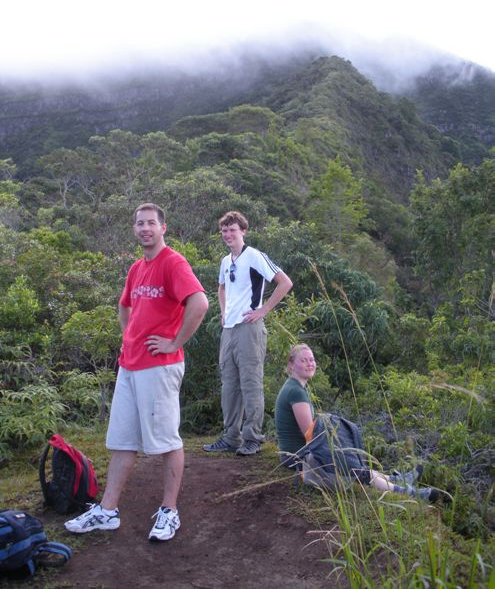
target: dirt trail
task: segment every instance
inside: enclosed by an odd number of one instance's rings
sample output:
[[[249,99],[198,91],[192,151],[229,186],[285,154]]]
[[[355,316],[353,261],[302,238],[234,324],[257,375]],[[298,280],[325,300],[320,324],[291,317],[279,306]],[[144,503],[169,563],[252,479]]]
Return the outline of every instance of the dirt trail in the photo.
[[[162,543],[149,543],[146,537],[153,522],[150,518],[160,503],[160,484],[152,475],[159,471],[160,457],[140,457],[121,501],[121,528],[112,532],[94,532],[91,544],[76,550],[73,558],[56,577],[56,586],[92,589],[154,588],[187,589],[318,589],[337,586],[334,579],[328,580],[329,565],[320,559],[328,558],[328,550],[323,542],[312,542],[317,536],[308,533],[312,527],[305,520],[289,512],[287,505],[290,483],[278,483],[220,500],[221,495],[244,488],[261,480],[254,470],[261,468],[259,458],[213,457],[186,451],[186,464],[180,501],[181,527],[173,540]],[[65,518],[45,513],[44,518],[63,522]]]

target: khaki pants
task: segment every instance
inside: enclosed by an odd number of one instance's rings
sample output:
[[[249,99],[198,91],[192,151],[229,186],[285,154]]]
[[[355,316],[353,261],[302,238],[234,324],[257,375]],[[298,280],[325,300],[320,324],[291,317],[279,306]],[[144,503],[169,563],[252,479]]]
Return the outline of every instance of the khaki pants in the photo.
[[[221,337],[219,362],[221,371],[222,391],[221,399],[224,422],[224,430],[223,439],[229,444],[235,447],[240,446],[243,441],[251,440],[260,443],[264,442],[262,431],[264,412],[263,370],[266,351],[267,333],[263,320],[261,320],[254,323],[243,323],[230,328],[224,328]]]

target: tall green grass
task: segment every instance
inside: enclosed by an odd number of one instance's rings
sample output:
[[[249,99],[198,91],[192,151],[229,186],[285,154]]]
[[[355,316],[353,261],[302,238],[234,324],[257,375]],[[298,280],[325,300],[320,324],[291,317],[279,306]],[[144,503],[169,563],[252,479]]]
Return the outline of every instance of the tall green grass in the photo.
[[[441,514],[444,504],[430,505],[418,500],[389,492],[381,494],[374,489],[357,485],[349,486],[342,482],[334,493],[320,487],[321,505],[313,510],[313,515],[317,518],[322,540],[328,544],[330,577],[335,579],[335,584],[343,575],[352,589],[370,588],[425,588],[469,589],[480,588],[495,589],[495,576],[493,558],[493,537],[486,543],[461,537],[442,521]],[[348,309],[365,344],[382,394],[383,404],[392,425],[394,437],[398,438],[394,417],[378,371],[355,312],[341,285],[332,284],[333,289],[337,292]],[[341,341],[348,369],[352,396],[359,412],[359,407],[344,339],[341,334]],[[450,497],[451,523],[455,516],[460,489],[458,484],[454,494]],[[311,265],[318,279],[324,295],[333,310],[333,304],[316,266]],[[443,383],[443,388],[462,392],[460,387]],[[479,400],[473,391],[465,389],[471,400]],[[333,313],[338,326],[338,314]]]

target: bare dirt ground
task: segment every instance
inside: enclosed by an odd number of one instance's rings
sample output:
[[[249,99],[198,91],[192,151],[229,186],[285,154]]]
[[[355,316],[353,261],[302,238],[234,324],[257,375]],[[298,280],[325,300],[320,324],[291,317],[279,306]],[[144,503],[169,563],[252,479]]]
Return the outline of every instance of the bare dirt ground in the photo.
[[[64,536],[63,541],[70,545],[73,539],[74,556],[50,581],[50,587],[97,589],[120,589],[130,587],[184,589],[316,589],[344,586],[327,576],[331,567],[323,560],[330,555],[324,541],[316,541],[320,536],[314,533],[314,526],[290,509],[291,502],[304,501],[304,495],[292,497],[291,483],[286,481],[255,488],[256,484],[263,480],[259,470],[269,469],[259,457],[210,456],[200,452],[186,452],[186,465],[179,505],[181,526],[173,540],[151,544],[146,538],[154,520],[150,518],[160,504],[161,483],[154,475],[159,469],[160,459],[156,457],[140,457],[121,501],[121,527],[116,531],[92,533],[79,542],[71,535]],[[45,512],[42,520],[46,523],[62,523],[67,517]],[[240,494],[235,491],[251,489]]]

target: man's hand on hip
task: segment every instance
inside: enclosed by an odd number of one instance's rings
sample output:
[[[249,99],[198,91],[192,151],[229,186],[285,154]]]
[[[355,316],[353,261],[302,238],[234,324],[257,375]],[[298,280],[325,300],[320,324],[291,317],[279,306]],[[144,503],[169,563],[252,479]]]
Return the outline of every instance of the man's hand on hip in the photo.
[[[174,340],[165,338],[157,335],[151,335],[146,338],[145,344],[153,357],[160,353],[175,353],[178,349],[174,341]]]
[[[263,319],[266,313],[260,308],[260,309],[253,310],[249,310],[243,313],[243,318],[244,316],[243,322],[248,323],[253,323],[259,320]]]

